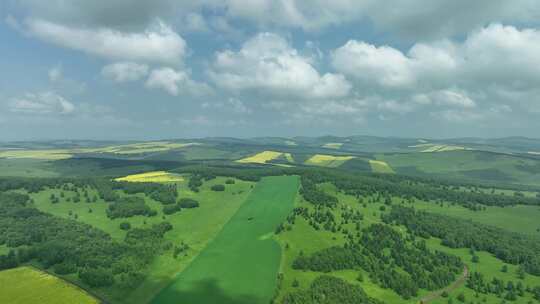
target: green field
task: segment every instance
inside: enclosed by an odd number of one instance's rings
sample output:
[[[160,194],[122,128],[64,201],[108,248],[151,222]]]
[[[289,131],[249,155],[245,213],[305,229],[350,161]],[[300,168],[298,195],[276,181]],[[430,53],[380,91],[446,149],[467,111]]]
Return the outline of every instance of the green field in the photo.
[[[524,280],[519,280],[516,274],[518,266],[506,264],[508,270],[505,274],[501,270],[505,263],[486,252],[476,252],[476,255],[479,256],[479,263],[471,263],[471,257],[470,250],[465,248],[459,249],[453,249],[441,245],[439,239],[432,238],[427,241],[428,247],[458,256],[466,263],[471,272],[481,272],[490,282],[494,277],[508,281],[513,281],[516,283],[521,281],[524,286],[536,286],[540,285],[540,277],[527,274]],[[502,303],[502,299],[492,294],[482,294],[477,297],[474,291],[463,285],[450,293],[450,297],[456,298],[459,293],[463,293],[466,297],[467,303],[472,299],[485,303]],[[524,297],[520,297],[516,300],[511,302],[517,304],[536,303],[528,301],[534,301],[530,295],[526,294]],[[429,303],[436,304],[447,304],[449,300],[441,298]],[[486,301],[482,301],[485,297]]]
[[[343,234],[322,230],[316,230],[308,224],[306,220],[298,216],[291,231],[285,231],[277,237],[285,253],[282,260],[280,271],[283,275],[283,280],[280,293],[277,299],[277,303],[281,303],[282,299],[286,294],[307,288],[321,273],[312,271],[296,270],[292,268],[292,263],[301,252],[307,255],[332,246],[343,245],[345,241]],[[413,303],[413,301],[404,300],[392,290],[382,288],[371,281],[366,273],[362,270],[344,270],[328,273],[334,276],[342,278],[352,284],[360,284],[364,291],[371,297],[379,299],[384,299],[386,303],[399,304]],[[325,183],[320,186],[324,191],[337,197],[341,203],[348,208],[360,210],[365,217],[361,226],[365,228],[374,223],[380,223],[380,213],[379,208],[382,204],[375,203],[367,204],[366,207],[359,205],[355,197],[338,192],[333,184]],[[312,210],[313,206],[305,201],[300,195],[295,202],[295,206],[301,207],[305,207]],[[360,271],[365,278],[361,285],[356,279]],[[300,287],[295,287],[291,286],[295,280],[300,281]],[[340,218],[342,212],[337,210],[334,213]],[[352,223],[344,226],[351,229],[355,226]]]
[[[386,162],[398,173],[412,175],[426,175],[448,179],[456,179],[474,181],[502,183],[515,183],[533,185],[540,185],[540,160],[512,155],[478,151],[455,150],[457,151],[451,151],[431,153],[410,153],[388,154],[377,154],[375,158]]]
[[[284,276],[278,302],[286,294],[307,288],[321,273],[312,271],[296,270],[292,268],[292,262],[302,252],[309,255],[322,249],[345,243],[343,235],[321,230],[317,231],[302,218],[297,218],[292,230],[284,232],[277,237],[283,247],[287,246],[282,262],[281,271]],[[437,204],[432,202],[416,201],[413,205],[418,209],[469,219],[485,224],[494,225],[507,230],[524,233],[535,234],[540,214],[540,209],[536,206],[517,206],[504,208],[496,207],[487,207],[487,211],[479,211],[475,212],[459,206],[447,206],[441,207]],[[426,243],[431,250],[438,250],[459,256],[468,265],[469,271],[479,271],[491,280],[494,277],[518,282],[515,265],[508,265],[508,274],[500,271],[504,263],[487,252],[476,252],[480,259],[480,263],[471,263],[471,255],[468,249],[453,249],[440,245],[440,240],[433,238]],[[402,298],[392,290],[383,288],[371,281],[367,273],[360,269],[358,270],[346,270],[329,272],[331,275],[342,278],[352,284],[359,284],[369,296],[383,300],[387,303],[396,304],[409,304],[418,303],[421,298],[430,293],[425,290],[420,290],[417,298],[408,300]],[[333,185],[327,183],[319,185],[325,192],[337,197],[340,203],[348,208],[360,210],[364,216],[362,227],[366,228],[372,224],[381,222],[380,216],[382,203],[370,202],[364,206],[360,205],[355,197],[338,192]],[[501,299],[493,295],[482,295],[477,299],[474,292],[463,285],[449,293],[455,303],[461,303],[455,299],[459,293],[464,292],[468,304],[471,299],[481,301],[485,297],[488,301],[482,303],[500,303]],[[528,275],[522,282],[525,286],[536,286],[540,284],[540,277]],[[314,209],[311,205],[299,197],[294,205]],[[529,295],[511,303],[526,304],[533,298]],[[441,298],[428,302],[436,304],[448,304],[448,299]],[[356,279],[359,272],[363,274],[364,280],[361,284]],[[400,204],[402,199],[392,198],[393,204]],[[299,287],[292,286],[295,280],[301,283]],[[337,210],[333,213],[339,218],[342,212]],[[404,227],[393,227],[405,233]],[[367,202],[375,197],[366,197]],[[351,229],[352,225],[344,226]]]
[[[193,146],[183,150],[182,153],[183,157],[188,160],[194,160],[215,159],[231,159],[237,156],[235,154],[227,151],[221,150],[206,146]]]
[[[9,247],[8,247],[4,244],[2,245],[0,245],[0,255],[6,254],[9,253],[9,249],[10,251]]]
[[[395,173],[394,171],[386,162],[382,161],[373,160],[369,160],[369,163],[373,172],[378,173]]]
[[[19,304],[28,304],[32,303],[47,304],[69,304],[73,303],[84,304],[96,304],[101,302],[79,288],[56,277],[30,267],[19,267],[17,268],[0,271],[0,303]]]
[[[26,158],[20,159],[14,159],[0,158],[0,176],[4,176],[11,177],[15,176],[32,177],[56,177],[60,175],[54,171],[54,167],[49,161],[37,159],[30,159]]]
[[[219,234],[183,272],[179,274],[175,282],[161,292],[152,302],[160,304],[165,303],[244,303],[248,304],[268,303],[274,293],[281,254],[280,245],[272,238],[274,229],[282,222],[292,209],[294,200],[300,180],[296,176],[264,177],[257,185],[244,204],[225,226]]]
[[[506,207],[486,206],[486,210],[478,211],[473,211],[467,208],[461,206],[455,205],[444,204],[443,207],[435,203],[420,201],[414,204],[414,207],[420,210],[452,216],[467,219],[484,224],[498,227],[507,230],[515,232],[533,235],[540,235],[540,207],[536,206],[527,206],[521,205]]]
[[[43,211],[60,217],[74,219],[89,224],[108,233],[114,238],[120,241],[124,239],[126,232],[119,227],[121,222],[129,222],[133,228],[140,227],[147,227],[161,222],[165,219],[173,225],[173,230],[167,233],[165,238],[174,244],[178,244],[183,241],[191,247],[187,256],[174,259],[170,252],[157,256],[149,268],[146,280],[134,290],[125,290],[111,289],[102,291],[121,302],[138,303],[146,303],[161,289],[168,285],[179,272],[183,270],[214,237],[236,212],[245,201],[251,191],[252,182],[236,180],[234,184],[228,185],[225,192],[217,192],[209,190],[212,185],[225,183],[225,178],[218,177],[210,181],[205,182],[198,193],[190,191],[183,182],[176,183],[181,197],[192,198],[200,202],[200,207],[193,209],[186,209],[172,215],[163,215],[162,210],[162,204],[140,194],[151,208],[158,211],[158,215],[153,217],[137,216],[126,218],[109,219],[105,213],[109,204],[100,199],[95,203],[74,203],[65,201],[69,197],[75,196],[71,191],[65,191],[65,197],[55,204],[50,203],[49,197],[53,193],[59,197],[60,190],[47,190],[31,195],[37,208]],[[89,189],[90,196],[95,195],[95,190]],[[125,195],[120,191],[118,195]],[[210,219],[212,224],[208,225]]]

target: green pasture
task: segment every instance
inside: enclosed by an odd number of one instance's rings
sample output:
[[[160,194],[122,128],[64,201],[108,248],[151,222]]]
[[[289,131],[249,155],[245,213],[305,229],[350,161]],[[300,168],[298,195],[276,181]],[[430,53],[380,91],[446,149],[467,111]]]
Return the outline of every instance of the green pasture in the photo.
[[[39,159],[21,158],[0,158],[0,177],[58,177],[59,175],[54,169],[54,167],[51,162],[51,161]]]
[[[487,206],[486,210],[478,211],[473,211],[458,205],[452,205],[444,203],[442,207],[438,203],[418,201],[414,205],[415,209],[451,216],[467,219],[484,224],[498,227],[510,231],[533,235],[540,235],[540,206],[529,206],[521,205],[506,207]]]
[[[413,175],[425,175],[436,176],[448,179],[457,179],[473,181],[504,183],[515,183],[533,185],[540,185],[540,161],[533,159],[515,155],[501,154],[479,151],[465,151],[453,151],[430,153],[409,153],[379,154],[375,155],[378,160],[386,161],[397,173]]]
[[[192,198],[200,202],[200,207],[192,209],[184,209],[177,213],[165,216],[162,212],[162,204],[141,194],[137,194],[145,198],[146,204],[158,211],[158,215],[153,217],[137,216],[126,218],[109,219],[106,215],[108,204],[100,199],[95,203],[86,203],[83,198],[80,203],[67,202],[67,198],[76,196],[74,192],[64,191],[65,197],[60,199],[59,203],[54,204],[50,203],[50,196],[53,192],[59,198],[61,190],[51,189],[31,195],[37,208],[43,211],[60,217],[74,219],[96,227],[108,233],[114,238],[120,241],[124,239],[126,232],[119,227],[121,222],[129,222],[132,228],[147,227],[168,220],[174,228],[165,235],[165,239],[169,241],[174,245],[179,245],[182,241],[191,246],[186,256],[180,256],[175,259],[169,251],[155,258],[148,270],[146,280],[134,290],[110,289],[102,291],[106,294],[122,303],[147,303],[161,289],[167,286],[197,255],[218,233],[244,202],[251,191],[254,183],[236,180],[234,184],[228,184],[225,191],[221,192],[210,191],[210,186],[217,184],[224,184],[227,178],[218,177],[210,181],[205,182],[198,193],[193,192],[186,186],[187,180],[177,184],[180,197]],[[87,189],[91,197],[97,194],[94,189]],[[119,191],[119,195],[126,195]]]
[[[262,303],[267,304],[274,294],[281,255],[280,245],[272,237],[275,229],[285,218],[291,212],[299,184],[299,179],[295,176],[264,177],[256,186],[245,202],[217,236],[182,273],[180,273],[174,282],[160,293],[152,302],[160,304],[167,303],[202,303],[239,304],[245,303],[253,304]]]
[[[460,257],[469,269],[469,272],[479,272],[483,274],[486,281],[490,281],[495,277],[506,282],[511,280],[516,284],[521,281],[524,286],[540,286],[540,277],[527,274],[524,280],[520,280],[516,274],[518,266],[506,264],[509,269],[506,273],[500,271],[505,263],[495,257],[489,253],[480,251],[476,252],[476,255],[479,256],[479,263],[471,263],[472,256],[469,249],[464,248],[458,249],[454,249],[440,245],[440,239],[432,238],[427,241],[428,248],[456,255]],[[450,296],[454,298],[454,303],[458,303],[456,296],[463,292],[466,298],[466,303],[470,303],[470,300],[481,303],[502,303],[504,300],[492,294],[480,294],[477,298],[474,291],[463,285],[450,293]],[[526,292],[524,297],[520,297],[515,301],[510,302],[506,300],[506,303],[524,304],[532,303],[536,303],[531,294]],[[449,300],[440,298],[429,303],[436,304],[447,304]]]
[[[321,275],[322,273],[310,271],[296,270],[292,268],[292,263],[301,252],[308,255],[326,248],[344,244],[345,240],[343,234],[330,232],[323,229],[317,231],[309,225],[307,221],[301,217],[297,217],[295,224],[290,231],[284,231],[277,237],[284,251],[280,271],[283,275],[283,279],[280,292],[277,302],[278,304],[286,294],[294,292],[300,289],[307,289],[314,279]],[[402,298],[392,290],[382,288],[371,281],[365,271],[361,270],[342,270],[328,273],[333,276],[339,277],[353,284],[359,284],[370,297],[379,299],[383,299],[387,303],[398,304],[415,303],[411,300],[407,301]],[[318,186],[324,191],[337,197],[340,203],[346,207],[356,210],[360,210],[364,217],[361,227],[365,228],[372,224],[381,222],[380,217],[381,211],[378,209],[384,204],[380,203],[368,203],[368,198],[365,199],[366,205],[360,204],[357,199],[353,196],[345,194],[336,190],[335,186],[329,183],[325,183]],[[314,210],[314,206],[304,201],[302,197],[298,197],[295,203],[295,206],[308,208],[310,210]],[[333,212],[336,216],[338,223],[343,212],[337,207]],[[364,281],[360,283],[356,280],[359,273],[363,273]],[[354,229],[354,224],[351,223],[343,226],[351,231]],[[295,287],[292,286],[294,279],[299,282],[301,286]],[[424,290],[421,295],[425,294]]]

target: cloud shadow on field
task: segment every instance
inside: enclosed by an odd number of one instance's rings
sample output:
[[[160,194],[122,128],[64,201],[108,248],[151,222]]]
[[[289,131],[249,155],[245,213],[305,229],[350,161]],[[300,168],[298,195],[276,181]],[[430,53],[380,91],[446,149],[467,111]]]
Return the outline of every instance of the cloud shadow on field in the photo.
[[[176,290],[173,285],[167,289],[150,303],[154,304],[249,304],[268,303],[262,299],[249,295],[245,295],[235,296],[227,294],[224,290],[219,287],[216,279],[208,279],[199,281],[193,284],[195,286],[189,290]]]

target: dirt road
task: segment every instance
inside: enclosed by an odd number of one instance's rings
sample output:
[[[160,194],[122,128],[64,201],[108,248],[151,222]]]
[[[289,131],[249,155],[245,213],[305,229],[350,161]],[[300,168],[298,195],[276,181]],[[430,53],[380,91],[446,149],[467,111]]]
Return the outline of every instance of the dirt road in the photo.
[[[431,293],[423,297],[419,302],[421,304],[426,304],[440,297],[441,297],[442,293],[446,291],[448,293],[449,293],[454,290],[463,285],[468,277],[469,273],[467,266],[465,266],[462,275],[453,283],[449,286],[440,290]]]

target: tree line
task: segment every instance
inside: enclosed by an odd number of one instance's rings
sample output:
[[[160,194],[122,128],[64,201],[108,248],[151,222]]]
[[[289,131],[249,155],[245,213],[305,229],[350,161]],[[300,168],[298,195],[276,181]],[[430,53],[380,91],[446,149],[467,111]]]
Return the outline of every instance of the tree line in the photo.
[[[412,208],[400,206],[394,206],[389,214],[383,215],[383,220],[387,223],[394,223],[405,226],[411,233],[423,237],[428,237],[432,236],[442,239],[442,244],[452,248],[472,248],[476,250],[486,251],[505,262],[514,265],[521,265],[526,272],[535,275],[540,275],[540,238],[507,231],[502,229],[466,220],[422,211],[417,211]]]
[[[344,304],[383,304],[383,302],[377,300],[369,297],[367,295],[361,286],[348,283],[342,279],[327,275],[323,275],[316,278],[310,285],[308,289],[290,293],[284,297],[282,304],[333,304],[337,303]]]
[[[31,193],[36,193],[48,189],[53,189],[66,190],[66,187],[74,191],[78,188],[82,188],[91,187],[96,189],[100,198],[108,202],[112,202],[118,199],[119,197],[115,190],[121,190],[128,194],[133,194],[142,193],[163,204],[171,204],[176,203],[178,193],[175,185],[171,185],[147,182],[141,183],[136,183],[116,181],[103,178],[0,178],[0,191],[3,192],[11,190],[24,189]]]

